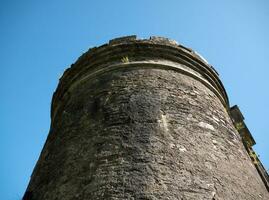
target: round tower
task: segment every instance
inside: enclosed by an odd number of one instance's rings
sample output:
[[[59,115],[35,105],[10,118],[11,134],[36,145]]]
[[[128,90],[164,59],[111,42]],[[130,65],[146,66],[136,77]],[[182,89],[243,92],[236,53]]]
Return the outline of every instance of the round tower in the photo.
[[[222,199],[251,200],[255,199],[268,200],[269,196],[264,184],[245,148],[238,132],[235,127],[231,118],[229,103],[225,90],[215,70],[198,54],[192,50],[166,38],[154,37],[147,39],[138,39],[134,36],[129,36],[112,40],[107,44],[91,49],[80,57],[70,68],[65,71],[53,96],[51,112],[51,127],[48,137],[32,175],[28,188],[24,196],[24,200],[99,199],[129,199],[136,200],[141,199],[158,200],[162,199],[181,200],[199,199],[218,200]]]

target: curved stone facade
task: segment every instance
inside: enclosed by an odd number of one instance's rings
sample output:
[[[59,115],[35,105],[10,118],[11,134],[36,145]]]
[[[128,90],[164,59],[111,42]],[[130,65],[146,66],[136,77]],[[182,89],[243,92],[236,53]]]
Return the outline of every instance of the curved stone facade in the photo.
[[[154,200],[161,199],[182,200],[199,199],[218,200],[222,199],[237,200],[269,199],[268,193],[257,171],[247,153],[229,115],[229,105],[227,96],[215,70],[195,52],[168,39],[155,37],[145,40],[137,40],[135,35],[113,40],[108,44],[90,50],[83,55],[65,72],[53,97],[51,116],[52,120],[50,132],[32,176],[24,199],[71,199],[149,199]]]

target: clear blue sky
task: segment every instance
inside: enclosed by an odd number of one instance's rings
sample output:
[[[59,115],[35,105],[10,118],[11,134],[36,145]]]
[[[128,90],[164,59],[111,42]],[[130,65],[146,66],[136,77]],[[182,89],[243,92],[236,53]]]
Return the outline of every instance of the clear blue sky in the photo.
[[[23,0],[0,0],[0,92],[0,189],[1,199],[6,200],[20,199],[24,193],[34,166],[47,136],[50,124],[50,105],[53,92],[63,71],[90,47],[101,45],[113,37],[135,34],[143,38],[147,38],[152,35],[165,36],[176,40],[187,47],[191,47],[202,55],[217,69],[226,88],[230,99],[231,105],[238,104],[246,118],[246,122],[257,143],[255,148],[267,169],[269,168],[269,151],[268,147],[269,131],[268,125],[269,97],[269,0],[205,0],[201,1],[189,0],[98,0],[94,1],[84,0]]]

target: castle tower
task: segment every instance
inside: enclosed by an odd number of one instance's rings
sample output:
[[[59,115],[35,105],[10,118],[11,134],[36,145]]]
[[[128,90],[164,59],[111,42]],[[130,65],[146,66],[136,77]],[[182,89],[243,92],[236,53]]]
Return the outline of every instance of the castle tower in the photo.
[[[130,36],[111,40],[108,44],[91,49],[80,57],[64,74],[53,97],[51,112],[51,125],[50,132],[39,159],[34,170],[23,200],[44,200],[125,199],[136,200],[140,199],[157,200],[163,199],[178,200],[198,200],[202,199],[215,200],[225,199],[230,200],[269,200],[269,194],[266,188],[267,173],[262,177],[242,139],[244,124],[241,117],[237,118],[239,112],[237,108],[230,111],[227,95],[216,71],[197,53],[166,38],[152,37],[141,41],[134,36]]]

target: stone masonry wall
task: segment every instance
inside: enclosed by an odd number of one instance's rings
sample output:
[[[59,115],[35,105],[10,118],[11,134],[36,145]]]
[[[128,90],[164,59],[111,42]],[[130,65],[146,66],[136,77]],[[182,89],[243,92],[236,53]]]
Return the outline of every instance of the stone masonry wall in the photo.
[[[193,77],[173,69],[155,68],[153,64],[158,61],[152,61],[153,65],[134,64],[130,68],[128,61],[125,68],[103,72],[94,77],[84,79],[67,92],[62,100],[63,104],[52,122],[50,133],[34,171],[29,185],[27,189],[27,199],[42,200],[63,200],[88,199],[97,200],[106,199],[117,200],[121,199],[144,200],[199,200],[244,200],[269,199],[269,195],[248,155],[225,107],[219,97],[205,84]]]

